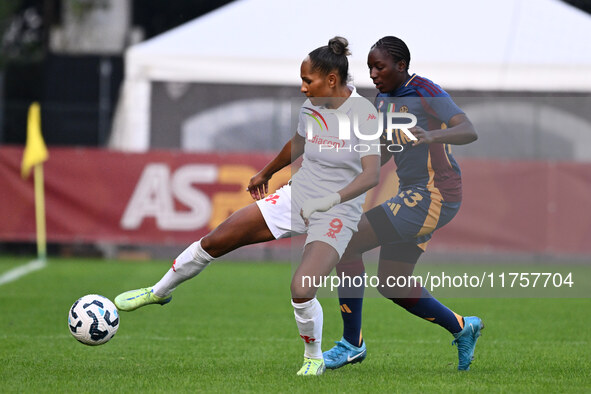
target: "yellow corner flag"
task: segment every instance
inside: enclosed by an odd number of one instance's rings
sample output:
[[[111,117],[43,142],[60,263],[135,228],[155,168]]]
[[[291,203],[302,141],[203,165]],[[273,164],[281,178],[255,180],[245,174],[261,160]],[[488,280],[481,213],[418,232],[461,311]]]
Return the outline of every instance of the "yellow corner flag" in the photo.
[[[22,161],[21,174],[23,178],[27,178],[32,167],[35,167],[34,178],[35,203],[37,243],[38,257],[41,261],[46,259],[46,233],[45,212],[44,189],[44,179],[42,163],[48,159],[48,152],[41,133],[41,122],[40,107],[39,103],[35,102],[29,107],[27,130],[26,144]]]
[[[32,167],[47,160],[48,156],[48,152],[41,133],[41,124],[40,107],[39,103],[35,102],[29,107],[26,143],[22,163],[21,174],[23,178],[27,178]]]

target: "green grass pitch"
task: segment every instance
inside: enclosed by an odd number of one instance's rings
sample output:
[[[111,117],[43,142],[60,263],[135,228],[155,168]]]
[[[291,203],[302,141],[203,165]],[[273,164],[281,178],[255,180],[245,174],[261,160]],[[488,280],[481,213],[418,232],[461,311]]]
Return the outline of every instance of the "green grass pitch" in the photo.
[[[295,375],[302,362],[303,347],[294,321],[289,292],[291,269],[290,264],[216,262],[199,276],[178,288],[171,303],[165,306],[151,306],[129,313],[122,313],[118,333],[109,343],[96,347],[83,346],[71,336],[67,327],[67,313],[72,303],[83,294],[98,293],[113,299],[120,291],[152,284],[169,268],[169,262],[131,262],[51,258],[46,268],[0,286],[0,392],[11,392],[389,392],[591,392],[591,299],[519,299],[515,298],[445,299],[446,304],[460,314],[476,314],[484,320],[486,327],[476,349],[476,359],[470,372],[457,372],[457,349],[451,346],[452,337],[443,329],[413,316],[385,299],[367,298],[364,308],[364,334],[368,348],[368,358],[362,363],[327,372],[321,377],[306,378]],[[323,351],[341,336],[340,314],[336,298],[320,298],[325,313]],[[0,261],[0,274],[28,261],[22,258],[2,257]]]

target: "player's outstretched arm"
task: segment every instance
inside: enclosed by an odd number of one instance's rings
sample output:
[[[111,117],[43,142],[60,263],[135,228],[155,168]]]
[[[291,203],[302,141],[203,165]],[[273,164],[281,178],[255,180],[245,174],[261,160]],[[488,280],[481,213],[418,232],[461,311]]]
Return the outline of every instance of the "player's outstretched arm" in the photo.
[[[253,199],[258,200],[264,198],[268,191],[268,183],[272,176],[286,166],[290,164],[295,160],[302,155],[304,151],[305,139],[296,133],[292,139],[286,143],[277,156],[272,160],[260,171],[251,178],[247,189],[250,193]]]
[[[464,145],[475,141],[478,137],[473,124],[465,114],[458,114],[453,116],[450,120],[447,128],[427,131],[418,126],[410,129],[410,130],[417,139],[413,144],[413,146],[432,143],[445,143],[455,145]]]
[[[341,198],[341,203],[355,198],[371,189],[379,183],[381,160],[379,155],[368,155],[361,158],[362,172],[358,175],[344,188],[338,192]]]

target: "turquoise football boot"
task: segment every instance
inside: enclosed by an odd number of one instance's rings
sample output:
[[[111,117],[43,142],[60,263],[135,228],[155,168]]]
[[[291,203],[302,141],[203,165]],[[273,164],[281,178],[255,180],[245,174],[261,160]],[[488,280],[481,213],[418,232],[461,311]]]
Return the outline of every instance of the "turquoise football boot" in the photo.
[[[351,344],[343,338],[339,341],[335,342],[336,346],[323,353],[323,355],[327,369],[336,369],[348,364],[361,363],[367,356],[365,341],[360,348]]]
[[[474,352],[478,337],[481,335],[481,330],[485,328],[480,318],[476,317],[464,317],[464,326],[463,330],[453,335],[456,338],[452,341],[452,345],[457,345],[458,349],[458,355],[459,359],[458,370],[469,370],[471,362],[474,360]]]

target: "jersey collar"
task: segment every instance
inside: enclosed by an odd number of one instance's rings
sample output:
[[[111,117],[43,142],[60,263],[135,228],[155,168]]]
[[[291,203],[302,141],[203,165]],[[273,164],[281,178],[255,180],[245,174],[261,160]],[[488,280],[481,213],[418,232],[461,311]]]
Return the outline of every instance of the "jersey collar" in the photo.
[[[395,97],[397,97],[397,94],[404,89],[406,89],[408,86],[417,75],[416,73],[413,73],[400,87],[393,91],[388,93],[388,96]]]

